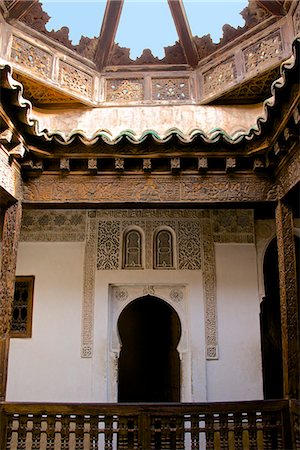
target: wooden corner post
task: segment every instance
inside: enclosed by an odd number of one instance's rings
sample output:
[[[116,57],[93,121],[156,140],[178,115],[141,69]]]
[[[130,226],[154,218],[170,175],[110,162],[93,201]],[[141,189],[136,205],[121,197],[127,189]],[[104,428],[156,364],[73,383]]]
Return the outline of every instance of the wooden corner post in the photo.
[[[285,398],[298,398],[299,392],[300,371],[299,370],[299,313],[298,308],[297,283],[295,244],[293,230],[293,215],[292,210],[287,203],[281,200],[277,203],[276,212],[276,222],[279,272],[280,296],[281,325],[282,335],[283,378],[283,389]]]
[[[4,401],[6,396],[7,373],[10,333],[12,314],[12,307],[14,295],[15,276],[18,244],[21,224],[22,205],[19,201],[6,208],[3,228],[2,247],[1,269],[0,274],[0,401]]]

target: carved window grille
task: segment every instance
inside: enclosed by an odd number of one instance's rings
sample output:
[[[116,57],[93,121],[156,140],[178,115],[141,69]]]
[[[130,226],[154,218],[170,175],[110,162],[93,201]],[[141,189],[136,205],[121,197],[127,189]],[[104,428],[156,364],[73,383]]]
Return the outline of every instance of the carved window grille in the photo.
[[[15,284],[15,289],[12,312],[11,337],[26,338],[31,337],[32,333],[32,319],[33,297],[34,280],[34,276],[16,277]]]
[[[125,234],[124,241],[124,268],[128,269],[129,267],[134,269],[138,268],[142,268],[142,238],[141,233],[137,230],[130,230]]]
[[[154,268],[158,268],[162,269],[167,268],[174,268],[173,238],[172,233],[168,230],[161,230],[156,233],[155,239],[155,261]]]

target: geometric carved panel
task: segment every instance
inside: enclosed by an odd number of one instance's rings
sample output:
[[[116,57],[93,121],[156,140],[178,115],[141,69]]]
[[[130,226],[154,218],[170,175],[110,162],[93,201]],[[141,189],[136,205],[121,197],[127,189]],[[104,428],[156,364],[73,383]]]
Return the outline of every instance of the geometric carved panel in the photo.
[[[98,240],[97,263],[97,270],[111,270],[119,268],[119,251],[121,243],[120,242],[120,223],[115,220],[109,220],[105,221],[100,221],[98,229]]]
[[[93,89],[93,77],[85,72],[76,68],[69,64],[60,61],[59,68],[59,79],[61,86],[66,87],[72,91],[84,96],[92,97]]]
[[[185,100],[190,98],[188,78],[178,78],[174,79],[152,79],[152,100]]]
[[[234,59],[230,58],[224,62],[210,69],[203,74],[203,88],[205,95],[209,95],[213,94],[218,91],[223,89],[225,85],[232,84],[236,76],[236,69]]]
[[[11,52],[11,59],[16,63],[20,65],[29,68],[33,72],[38,74],[44,78],[50,78],[51,72],[51,63],[52,59],[51,55],[47,52],[18,37],[14,36],[13,37]]]
[[[143,80],[139,79],[119,79],[121,80],[113,79],[106,79],[106,101],[138,101],[143,100],[144,94]]]
[[[244,50],[243,53],[246,71],[250,72],[254,71],[259,68],[270,65],[270,60],[276,60],[280,59],[282,53],[283,47],[281,35],[280,30],[278,30],[273,33],[257,42]]]
[[[178,237],[179,265],[179,269],[186,270],[201,270],[201,236],[202,238],[201,221],[192,221],[188,220],[186,221],[179,221],[178,226]]]

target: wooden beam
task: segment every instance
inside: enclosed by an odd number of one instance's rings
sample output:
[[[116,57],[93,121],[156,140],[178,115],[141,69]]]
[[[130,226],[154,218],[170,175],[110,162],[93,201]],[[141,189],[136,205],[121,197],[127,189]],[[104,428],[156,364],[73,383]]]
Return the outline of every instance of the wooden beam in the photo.
[[[182,0],[168,0],[168,2],[173,18],[179,38],[181,44],[188,64],[193,67],[197,66],[198,60],[198,56],[196,48],[194,44],[192,35],[186,14]]]
[[[103,20],[99,38],[98,43],[95,54],[94,61],[98,69],[101,70],[107,65],[110,53],[113,46],[115,37],[117,30],[122,9],[124,0],[107,0],[107,2]]]
[[[39,1],[37,0],[18,0],[12,4],[8,9],[9,13],[9,19],[21,19],[26,13],[30,11],[34,5]]]
[[[281,3],[275,0],[257,0],[257,4],[268,12],[276,16],[282,16],[286,15],[286,12],[283,7]]]

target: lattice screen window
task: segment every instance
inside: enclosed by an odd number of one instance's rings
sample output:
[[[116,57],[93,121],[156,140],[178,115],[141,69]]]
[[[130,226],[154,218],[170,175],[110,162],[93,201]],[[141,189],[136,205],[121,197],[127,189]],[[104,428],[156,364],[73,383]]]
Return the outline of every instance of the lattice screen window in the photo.
[[[155,261],[154,268],[174,268],[173,242],[173,237],[171,232],[167,230],[161,230],[156,234],[155,241]]]
[[[11,337],[26,338],[31,337],[32,331],[32,318],[33,296],[34,280],[34,276],[17,276],[15,282],[15,291],[12,312]]]
[[[125,234],[124,241],[124,268],[128,269],[129,268],[142,268],[142,238],[141,233],[137,230],[130,230]]]

